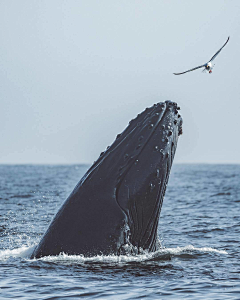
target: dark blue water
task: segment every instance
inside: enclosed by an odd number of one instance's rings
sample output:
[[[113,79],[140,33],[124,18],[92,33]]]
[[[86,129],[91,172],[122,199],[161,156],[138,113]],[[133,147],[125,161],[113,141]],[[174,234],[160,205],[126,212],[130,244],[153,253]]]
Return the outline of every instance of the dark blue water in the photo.
[[[88,258],[81,256],[72,256],[62,255],[31,260],[29,256],[48,226],[53,216],[87,169],[87,166],[14,166],[0,165],[0,299],[145,299],[240,299],[240,256],[239,252],[240,240],[240,165],[173,165],[170,179],[162,209],[159,227],[159,236],[164,248],[160,251],[136,256],[103,256]]]

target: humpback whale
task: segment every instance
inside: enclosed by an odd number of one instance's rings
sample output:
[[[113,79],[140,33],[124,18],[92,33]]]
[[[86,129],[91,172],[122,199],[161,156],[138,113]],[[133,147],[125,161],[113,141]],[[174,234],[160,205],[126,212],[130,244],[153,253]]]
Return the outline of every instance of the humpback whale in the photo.
[[[180,109],[175,102],[167,101],[155,104],[141,113],[131,121],[123,132],[117,136],[112,145],[105,150],[93,164],[79,182],[53,219],[48,229],[34,250],[31,257],[36,258],[52,255],[57,255],[63,252],[70,255],[82,255],[87,256],[134,253],[139,253],[143,250],[154,251],[160,247],[157,231],[160,213],[174,155],[176,150],[178,138],[182,133],[182,119],[178,111]]]

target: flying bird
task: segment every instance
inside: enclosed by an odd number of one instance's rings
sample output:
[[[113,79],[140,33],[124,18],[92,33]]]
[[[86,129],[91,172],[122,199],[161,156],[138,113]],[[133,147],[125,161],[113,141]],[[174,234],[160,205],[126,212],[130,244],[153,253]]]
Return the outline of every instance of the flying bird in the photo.
[[[212,73],[213,66],[212,62],[225,46],[228,42],[230,38],[230,35],[227,40],[223,46],[218,50],[208,62],[202,65],[191,69],[184,72],[178,73],[172,73],[175,75],[180,75],[188,72],[193,71],[197,69],[202,68],[204,67],[203,71],[208,71],[206,72]]]

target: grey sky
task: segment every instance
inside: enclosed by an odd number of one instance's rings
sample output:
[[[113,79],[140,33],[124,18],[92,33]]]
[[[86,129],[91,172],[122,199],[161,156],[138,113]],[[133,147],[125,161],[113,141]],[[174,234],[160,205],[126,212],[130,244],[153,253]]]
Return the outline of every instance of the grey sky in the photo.
[[[174,162],[240,163],[240,120],[239,116],[240,106],[239,62],[240,44],[240,1],[202,1],[158,1],[149,0],[105,1],[17,0],[1,0],[0,5],[0,100],[1,140],[0,163],[91,163],[103,151],[139,112],[157,102],[169,99],[175,101],[180,105],[184,123],[182,136],[179,141]],[[176,77],[172,72],[181,72],[204,63],[223,45],[229,35],[231,40],[215,60],[216,65],[212,74],[204,74],[199,70]]]

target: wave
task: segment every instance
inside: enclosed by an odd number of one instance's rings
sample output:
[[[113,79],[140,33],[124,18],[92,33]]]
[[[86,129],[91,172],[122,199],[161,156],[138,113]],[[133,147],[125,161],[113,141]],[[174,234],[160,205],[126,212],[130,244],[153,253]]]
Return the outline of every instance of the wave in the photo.
[[[30,258],[31,255],[33,251],[36,246],[36,245],[27,246],[25,245],[19,248],[14,249],[10,249],[0,250],[0,261],[3,260],[5,260],[12,257],[17,258]]]
[[[228,196],[232,194],[229,192],[221,192],[216,194],[210,196],[210,197],[223,196]]]
[[[200,248],[189,245],[188,246],[172,248],[163,248],[155,252],[150,252],[144,250],[142,254],[134,255],[122,255],[118,256],[114,255],[100,255],[92,257],[86,257],[82,255],[70,255],[62,253],[57,256],[48,256],[37,259],[31,259],[31,261],[39,261],[68,264],[98,263],[131,263],[138,262],[140,263],[150,261],[168,260],[174,257],[178,257],[187,258],[195,257],[199,255],[208,254],[212,253],[224,255],[229,254],[224,250],[220,250],[209,247],[204,247]],[[14,249],[0,250],[0,261],[6,260],[10,258],[21,258],[29,260],[32,253],[36,245],[29,246],[23,246],[19,248]]]

